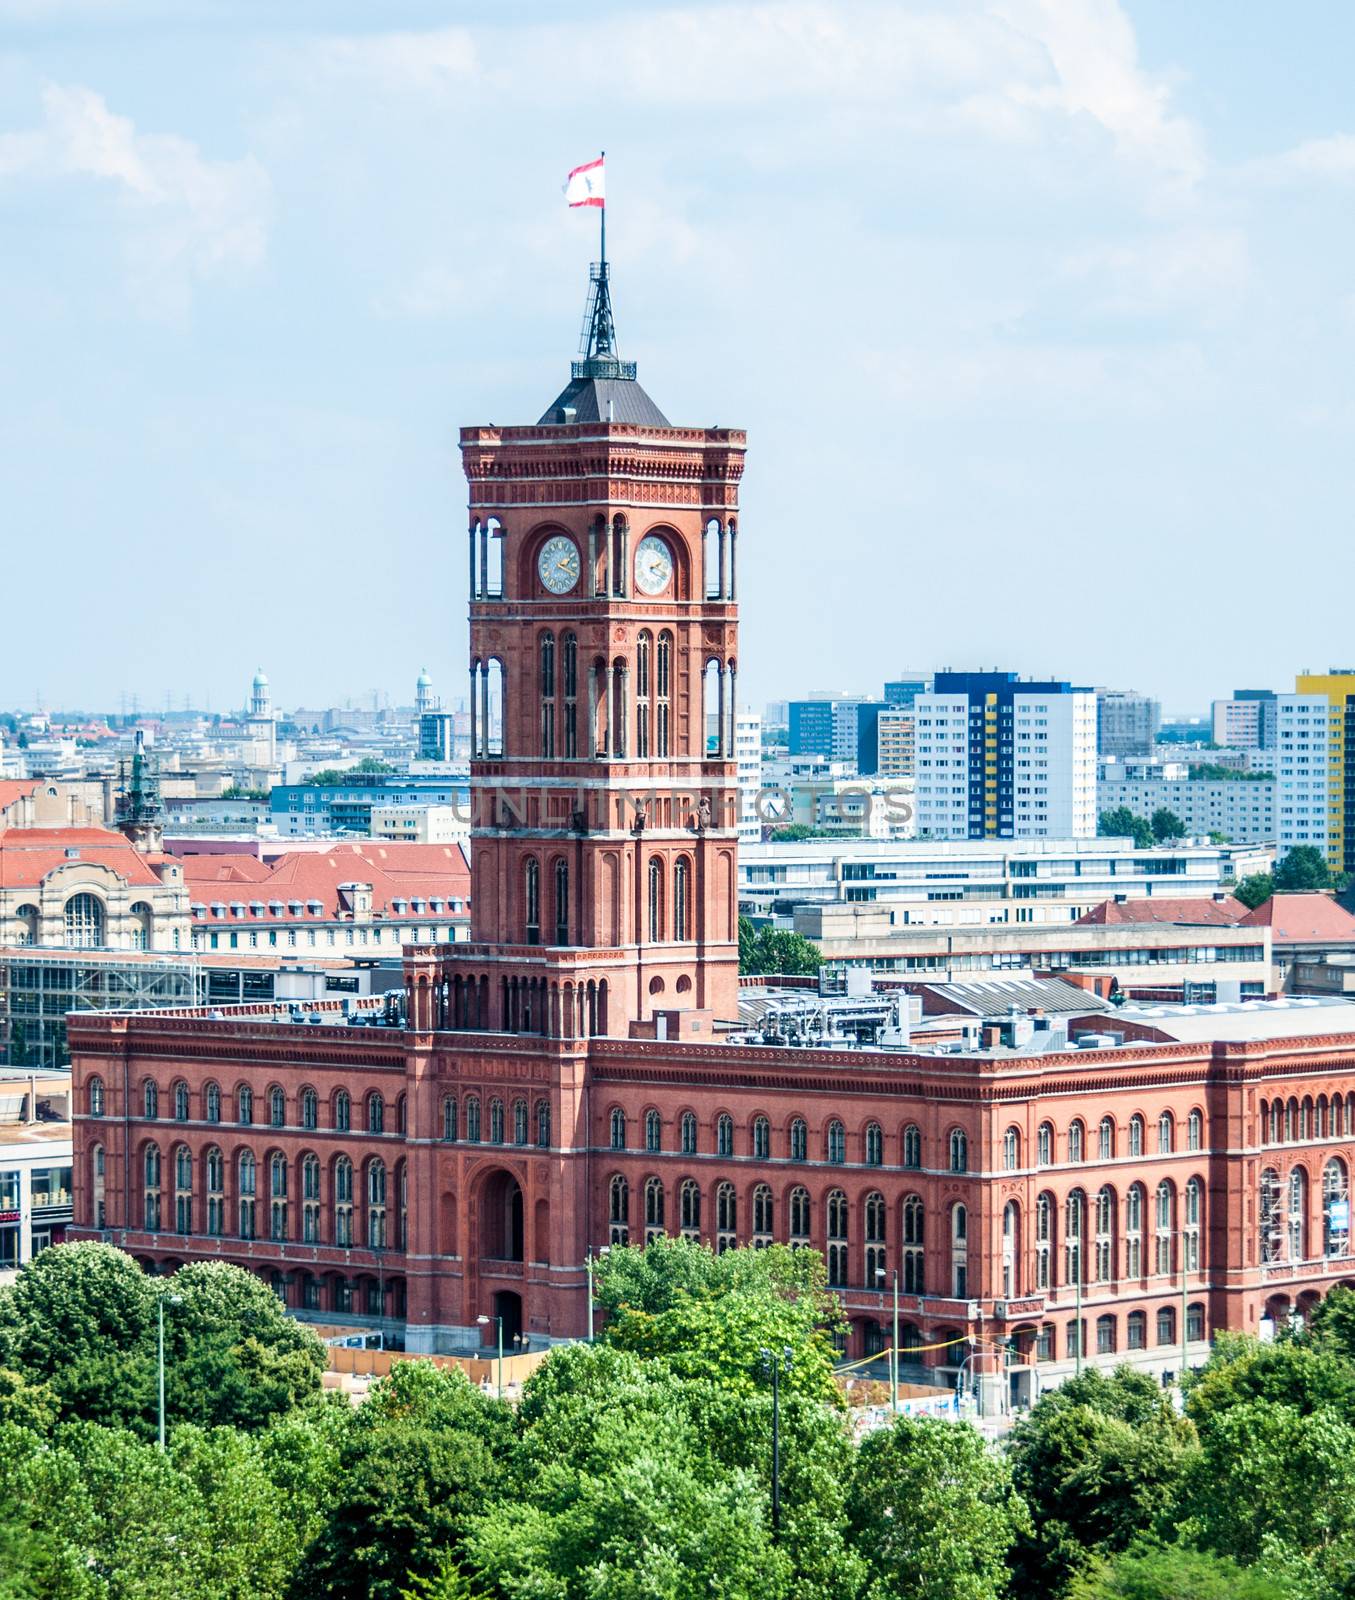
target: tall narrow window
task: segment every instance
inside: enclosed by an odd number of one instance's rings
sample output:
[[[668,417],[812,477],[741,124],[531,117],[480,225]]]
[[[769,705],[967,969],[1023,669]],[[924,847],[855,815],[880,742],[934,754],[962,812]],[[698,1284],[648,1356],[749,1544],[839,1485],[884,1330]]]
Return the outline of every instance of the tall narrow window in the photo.
[[[879,1124],[872,1121],[866,1125],[864,1140],[866,1164],[880,1167],[883,1163],[883,1132]]]
[[[556,701],[555,638],[553,632],[546,630],[541,635],[539,641],[540,742],[540,754],[543,760],[551,760],[555,758],[556,736]]]
[[[205,1099],[206,1105],[206,1120],[210,1123],[219,1123],[221,1119],[221,1093],[220,1086],[214,1082],[209,1082],[206,1089]]]
[[[924,1248],[924,1231],[925,1215],[924,1204],[920,1196],[910,1195],[904,1200],[902,1213],[902,1288],[904,1293],[920,1295],[925,1293]]]
[[[671,667],[673,635],[665,630],[659,634],[657,643],[655,685],[656,696],[655,719],[655,755],[661,759],[670,756],[670,723]]]
[[[1113,1119],[1108,1116],[1102,1119],[1099,1126],[1098,1145],[1098,1158],[1104,1160],[1112,1159],[1115,1153],[1114,1146],[1115,1125]]]
[[[542,1099],[537,1101],[536,1110],[536,1144],[542,1148],[549,1148],[551,1143],[551,1130],[550,1107],[548,1100]]]
[[[367,1131],[371,1134],[384,1134],[385,1112],[385,1105],[383,1096],[378,1092],[373,1091],[367,1097]]]
[[[1083,1162],[1085,1151],[1085,1133],[1084,1126],[1080,1119],[1075,1119],[1070,1126],[1068,1136],[1068,1161],[1072,1164],[1079,1164]]]
[[[147,1079],[143,1086],[143,1108],[145,1120],[154,1120],[158,1118],[158,1086],[154,1081]]]
[[[648,868],[648,938],[651,943],[661,942],[663,936],[663,866],[660,857],[651,857]]]
[[[466,1102],[466,1138],[468,1142],[477,1143],[481,1141],[481,1104],[478,1096],[469,1096]]]
[[[89,1079],[87,1089],[89,1116],[94,1117],[103,1117],[105,1113],[105,1087],[102,1078],[96,1075]]]
[[[523,1146],[528,1143],[528,1107],[525,1099],[518,1099],[513,1102],[513,1141],[516,1145]]]
[[[184,1235],[192,1233],[192,1209],[193,1187],[192,1154],[187,1146],[179,1146],[175,1153],[175,1231]]]
[[[1065,1205],[1065,1282],[1069,1284],[1086,1283],[1084,1254],[1085,1196],[1079,1188],[1069,1193]]]
[[[1018,1169],[1020,1162],[1020,1132],[1014,1125],[1006,1130],[1003,1141],[1003,1164],[1004,1170],[1012,1171]]]
[[[1145,1199],[1144,1189],[1140,1184],[1134,1184],[1127,1193],[1125,1211],[1125,1241],[1126,1253],[1125,1264],[1126,1276],[1131,1279],[1143,1277],[1143,1223]]]
[[[683,1182],[680,1193],[680,1228],[683,1236],[693,1240],[698,1240],[700,1235],[701,1199],[699,1186],[694,1179],[688,1179]]]
[[[1308,1246],[1307,1210],[1308,1206],[1308,1179],[1305,1169],[1295,1166],[1290,1175],[1289,1198],[1289,1258],[1292,1263],[1306,1260]]]
[[[1185,1257],[1183,1265],[1186,1272],[1198,1272],[1200,1268],[1200,1250],[1203,1196],[1203,1186],[1199,1177],[1192,1177],[1186,1184],[1184,1194],[1184,1218],[1182,1234],[1182,1244]]]
[[[811,1201],[808,1191],[802,1187],[796,1187],[791,1194],[789,1204],[789,1239],[792,1244],[805,1246],[809,1243],[811,1231]]]
[[[190,1107],[190,1098],[188,1084],[181,1079],[174,1085],[174,1115],[176,1120],[185,1121],[189,1119]]]
[[[1035,1215],[1035,1287],[1037,1291],[1046,1291],[1052,1287],[1051,1264],[1054,1245],[1054,1198],[1047,1192],[1043,1192],[1037,1197]]]
[[[840,1189],[829,1193],[826,1206],[827,1224],[827,1282],[830,1287],[845,1287],[848,1281],[848,1203],[845,1195]]]
[[[1344,1161],[1334,1156],[1324,1166],[1322,1182],[1322,1203],[1324,1254],[1329,1257],[1345,1257],[1349,1252],[1350,1223],[1347,1171]]]
[[[554,942],[558,947],[570,944],[569,929],[569,871],[567,862],[562,858],[557,858],[554,868]]]
[[[255,1158],[251,1152],[246,1151],[241,1154],[238,1164],[238,1236],[243,1239],[254,1239],[256,1235],[256,1215],[257,1171]]]
[[[1175,1195],[1173,1186],[1170,1181],[1165,1179],[1158,1185],[1155,1202],[1155,1272],[1160,1275],[1169,1275],[1174,1271],[1173,1231],[1175,1223]]]
[[[1172,1153],[1174,1138],[1174,1120],[1170,1112],[1164,1110],[1158,1119],[1157,1150],[1159,1154]]]
[[[802,1162],[807,1161],[807,1125],[803,1118],[797,1118],[792,1121],[790,1132],[790,1160]]]
[[[737,1199],[733,1183],[723,1182],[717,1187],[716,1202],[716,1252],[721,1254],[737,1245]]]
[[[967,1207],[962,1204],[954,1204],[951,1209],[952,1296],[959,1299],[968,1299],[967,1256]]]
[[[489,1102],[489,1120],[490,1124],[489,1135],[490,1142],[496,1144],[503,1144],[505,1140],[504,1106],[502,1100],[496,1097]]]
[[[578,679],[576,634],[569,632],[562,636],[563,738],[563,756],[568,759],[575,759],[578,753],[577,742],[577,687]]]
[[[619,1174],[612,1177],[609,1188],[609,1243],[615,1247],[625,1247],[629,1242],[629,1186],[625,1177]]]
[[[524,942],[529,945],[540,944],[540,872],[538,860],[529,856],[524,866]]]
[[[1002,1234],[1002,1281],[1004,1297],[1010,1298],[1020,1293],[1020,1209],[1017,1201],[1011,1199],[1004,1208]]]
[[[610,1117],[610,1145],[613,1150],[624,1150],[626,1146],[626,1118],[624,1110],[618,1107],[611,1110]]]
[[[657,1177],[651,1177],[645,1183],[645,1239],[646,1243],[665,1234],[665,1194],[662,1180]]]
[[[845,1164],[845,1129],[841,1122],[835,1119],[828,1124],[826,1136],[826,1158],[830,1164]]]
[[[920,1128],[913,1124],[908,1124],[903,1131],[903,1164],[905,1168],[916,1170],[922,1167],[922,1144]]]
[[[251,1125],[253,1121],[253,1096],[252,1089],[247,1085],[241,1085],[237,1093],[237,1121],[242,1125]]]
[[[353,1245],[353,1173],[352,1164],[348,1157],[340,1156],[334,1165],[334,1232],[333,1241],[336,1245],[349,1246]]]
[[[367,1243],[370,1248],[384,1249],[387,1243],[387,1176],[385,1163],[375,1157],[367,1165]]]
[[[351,1099],[347,1090],[340,1090],[335,1094],[334,1107],[334,1126],[336,1131],[345,1132],[350,1131],[351,1123]]]
[[[285,1093],[281,1087],[275,1086],[269,1090],[270,1126],[281,1129],[285,1124]]]
[[[207,1232],[210,1236],[219,1237],[225,1233],[225,1185],[224,1176],[225,1166],[223,1154],[219,1148],[211,1147],[206,1154],[206,1178]]]
[[[675,941],[686,942],[690,936],[689,931],[690,911],[689,864],[685,857],[680,857],[674,865],[673,910],[673,936]]]
[[[647,1152],[656,1153],[661,1150],[661,1116],[657,1110],[651,1109],[646,1112],[644,1121],[645,1131],[645,1148]]]
[[[1187,1150],[1192,1151],[1200,1151],[1203,1146],[1203,1115],[1198,1109],[1192,1109],[1188,1116],[1187,1129]]]
[[[301,1115],[301,1125],[303,1129],[310,1130],[316,1129],[318,1125],[318,1097],[314,1088],[303,1088],[300,1099]]]
[[[682,1115],[680,1127],[681,1135],[681,1150],[683,1154],[693,1154],[697,1153],[698,1131],[697,1119],[694,1113],[686,1112]]]
[[[734,1137],[734,1126],[733,1119],[727,1114],[721,1114],[717,1120],[717,1155],[729,1157],[733,1155]]]
[[[864,1208],[865,1234],[865,1283],[870,1290],[879,1287],[884,1277],[886,1252],[886,1211],[884,1196],[876,1191],[867,1196]]]
[[[968,1170],[967,1161],[967,1137],[962,1129],[953,1129],[950,1135],[949,1147],[950,1157],[950,1172],[955,1173],[963,1173]]]
[[[274,1241],[286,1241],[288,1237],[288,1165],[286,1157],[280,1152],[275,1152],[270,1159],[270,1184],[269,1188],[270,1210],[270,1239]]]
[[[752,1237],[751,1242],[754,1248],[766,1248],[774,1242],[774,1204],[772,1192],[768,1185],[762,1184],[755,1188],[752,1199],[753,1214],[752,1221]]]
[[[1099,1190],[1096,1197],[1094,1215],[1094,1280],[1099,1283],[1108,1283],[1114,1279],[1114,1232],[1115,1198],[1113,1190],[1106,1186]]]
[[[303,1212],[302,1217],[302,1242],[317,1244],[320,1240],[320,1164],[317,1156],[310,1154],[303,1158],[301,1167]]]
[[[1039,1127],[1037,1133],[1037,1164],[1042,1167],[1052,1166],[1053,1156],[1053,1126],[1049,1123],[1044,1121]]]
[[[647,630],[641,630],[637,638],[636,663],[636,735],[635,755],[642,760],[650,757],[651,680],[651,664],[652,634]]]
[[[1129,1129],[1129,1156],[1134,1157],[1141,1157],[1144,1152],[1144,1119],[1136,1113],[1130,1120]]]

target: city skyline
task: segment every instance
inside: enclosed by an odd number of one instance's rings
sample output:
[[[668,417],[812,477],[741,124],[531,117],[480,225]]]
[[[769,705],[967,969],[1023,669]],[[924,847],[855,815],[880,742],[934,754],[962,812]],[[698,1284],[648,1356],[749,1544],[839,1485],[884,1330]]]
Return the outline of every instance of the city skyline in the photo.
[[[358,635],[369,683],[403,683],[411,632],[446,698],[464,678],[464,584],[454,430],[475,420],[530,421],[561,385],[596,237],[558,193],[568,167],[608,148],[619,341],[657,402],[677,421],[739,424],[751,437],[743,695],[752,704],[840,680],[866,688],[909,660],[1004,667],[1154,693],[1175,713],[1246,682],[1288,687],[1295,672],[1341,660],[1349,543],[1325,541],[1322,583],[1259,630],[1217,628],[1208,649],[1147,650],[1147,637],[1199,640],[1202,604],[1236,610],[1297,534],[1319,542],[1351,484],[1349,189],[1355,158],[1337,66],[1355,23],[1331,4],[1300,33],[1276,18],[1219,32],[1160,3],[951,7],[783,4],[588,8],[531,6],[387,7],[378,32],[354,4],[273,12],[128,0],[117,6],[6,4],[0,203],[31,246],[0,264],[8,308],[4,463],[16,593],[50,593],[50,554],[63,552],[61,657],[37,606],[15,616],[0,700],[74,702],[108,681],[154,706],[169,682],[229,706],[241,662],[263,660],[297,703],[315,702]],[[585,96],[601,26],[611,59],[606,98]]]

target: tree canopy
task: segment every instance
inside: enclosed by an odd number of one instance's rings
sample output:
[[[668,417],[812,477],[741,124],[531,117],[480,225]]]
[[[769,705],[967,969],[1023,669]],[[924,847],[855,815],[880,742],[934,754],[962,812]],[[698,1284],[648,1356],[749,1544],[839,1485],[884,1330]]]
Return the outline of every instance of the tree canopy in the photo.
[[[745,975],[816,975],[822,964],[821,950],[809,940],[794,932],[767,927],[759,929],[748,918],[741,916],[739,920],[739,942],[740,974]]]

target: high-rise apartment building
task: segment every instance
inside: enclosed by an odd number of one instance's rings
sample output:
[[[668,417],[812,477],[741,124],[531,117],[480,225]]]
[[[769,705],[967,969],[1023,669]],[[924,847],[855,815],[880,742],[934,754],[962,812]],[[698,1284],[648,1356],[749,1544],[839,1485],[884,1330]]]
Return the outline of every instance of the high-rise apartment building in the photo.
[[[1096,826],[1096,692],[1059,681],[1028,682],[1005,672],[945,672],[936,674],[933,690],[914,701],[918,833],[931,838],[1037,837],[1066,838],[1093,836]]]
[[[1263,689],[1255,690],[1239,689],[1228,699],[1215,700],[1212,704],[1212,739],[1214,744],[1230,748],[1275,748],[1277,735],[1278,698],[1274,691]]]
[[[894,707],[881,712],[876,722],[877,760],[875,771],[881,777],[912,777],[915,771],[915,714],[910,704],[908,708]]]
[[[884,700],[890,707],[911,707],[918,694],[926,692],[930,685],[930,680],[924,675],[917,673],[908,673],[901,679],[884,682]]]
[[[1333,669],[1325,674],[1299,674],[1296,679],[1296,695],[1300,697],[1319,696],[1327,706],[1326,789],[1326,852],[1329,864],[1336,871],[1355,871],[1355,669]]]
[[[758,799],[762,784],[762,718],[758,713],[745,710],[735,713],[734,754],[739,801],[738,836],[741,841],[756,841],[761,839],[762,820],[758,808]]]
[[[1161,722],[1161,707],[1158,701],[1133,691],[1102,690],[1097,690],[1097,748],[1100,755],[1120,757],[1148,756],[1152,754]]]

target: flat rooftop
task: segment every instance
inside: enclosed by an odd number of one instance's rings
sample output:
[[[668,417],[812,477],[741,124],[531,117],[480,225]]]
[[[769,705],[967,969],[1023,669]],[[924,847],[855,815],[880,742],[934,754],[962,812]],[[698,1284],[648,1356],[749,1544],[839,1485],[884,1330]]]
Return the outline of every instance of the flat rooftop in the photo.
[[[1125,1006],[1091,1021],[1085,1031],[1112,1033],[1121,1021],[1159,1030],[1165,1038],[1185,1042],[1234,1041],[1239,1042],[1314,1036],[1333,1033],[1355,1033],[1355,1003],[1336,996],[1308,997],[1294,996],[1268,1001],[1247,1001],[1197,1005]]]

